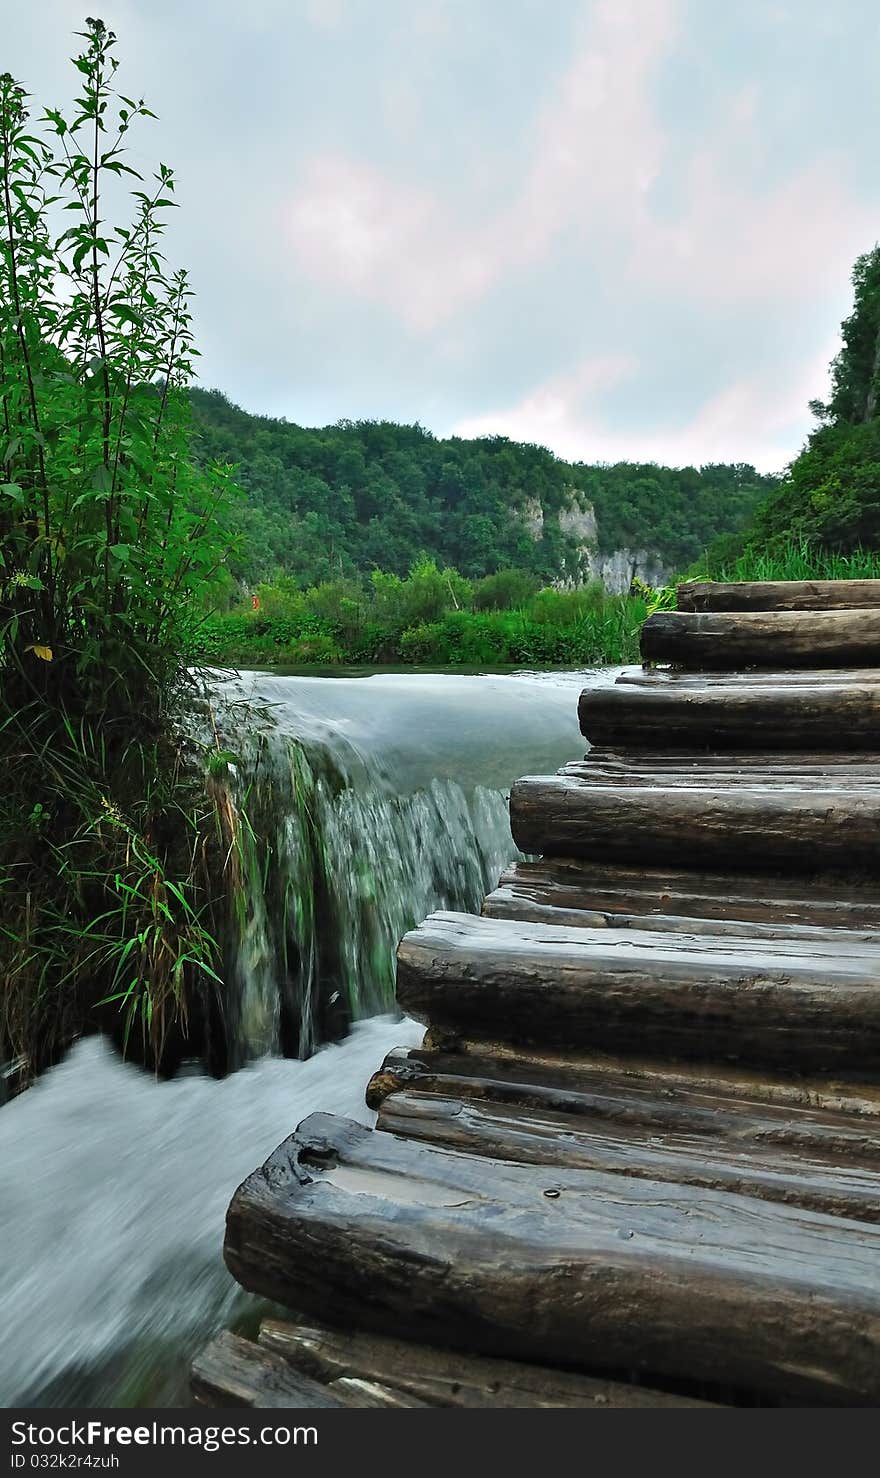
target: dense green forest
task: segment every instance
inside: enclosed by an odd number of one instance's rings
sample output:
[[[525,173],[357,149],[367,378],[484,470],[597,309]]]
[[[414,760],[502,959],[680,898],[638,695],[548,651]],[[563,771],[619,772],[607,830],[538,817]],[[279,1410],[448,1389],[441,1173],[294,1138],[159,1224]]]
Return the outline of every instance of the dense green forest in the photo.
[[[379,569],[403,576],[423,553],[475,580],[503,568],[517,567],[545,582],[583,576],[584,519],[575,531],[571,518],[591,503],[597,517],[597,549],[650,548],[671,566],[687,566],[716,536],[740,532],[776,482],[745,464],[671,469],[652,464],[570,465],[543,448],[500,437],[439,439],[421,427],[361,421],[314,429],[243,412],[218,391],[193,390],[190,395],[205,461],[231,463],[246,496],[238,514],[242,539],[230,567],[237,578],[251,584],[283,571],[303,587]]]
[[[817,400],[810,404],[819,424],[779,485],[760,508],[745,541],[747,551],[771,553],[794,540],[827,551],[851,551],[859,548],[876,549],[880,543],[880,247],[876,246],[858,259],[853,270],[854,310],[841,326],[842,347],[831,367],[831,394],[826,404]]]

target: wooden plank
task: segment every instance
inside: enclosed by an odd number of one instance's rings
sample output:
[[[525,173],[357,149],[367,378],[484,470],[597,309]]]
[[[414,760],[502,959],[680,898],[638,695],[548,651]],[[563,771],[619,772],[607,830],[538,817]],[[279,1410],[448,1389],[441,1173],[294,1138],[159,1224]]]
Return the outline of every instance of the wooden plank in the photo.
[[[512,1165],[371,1131],[344,1119],[313,1114],[235,1194],[228,1213],[225,1254],[231,1272],[249,1290],[335,1324],[542,1363],[639,1370],[651,1378],[699,1379],[784,1399],[846,1405],[880,1403],[880,1227],[735,1194],[596,1171]]]
[[[829,581],[710,582],[693,581],[681,583],[676,591],[679,611],[773,611],[826,610],[880,607],[880,580],[853,579]]]
[[[880,961],[876,947],[845,939],[827,945],[814,940],[753,942],[731,937],[550,926],[438,912],[404,937],[398,949],[397,998],[404,1011],[454,1040],[456,1036],[480,1037],[499,1031],[507,1040],[688,1057],[723,1057],[820,1070],[839,1065],[880,1071]]]
[[[511,790],[511,828],[516,845],[525,853],[649,863],[676,862],[685,857],[691,867],[705,864],[726,867],[734,857],[739,867],[809,873],[825,869],[877,870],[880,853],[880,797],[876,788],[711,786],[683,790],[674,786],[591,784],[577,777],[524,777]]]
[[[841,1165],[834,1152],[806,1152],[802,1145],[764,1143],[747,1115],[740,1115],[740,1136],[721,1136],[703,1121],[695,1131],[646,1131],[635,1117],[608,1121],[570,1113],[483,1101],[470,1096],[406,1090],[387,1094],[380,1108],[377,1129],[496,1160],[563,1168],[595,1169],[671,1183],[731,1191],[858,1220],[880,1222],[880,1141],[875,1134],[868,1157],[863,1125],[857,1142],[863,1158]],[[636,1112],[644,1106],[637,1100],[633,1107]]]
[[[648,617],[640,631],[640,652],[643,660],[673,663],[691,667],[727,669],[751,666],[802,667],[880,665],[880,608],[852,610],[710,613],[659,611]]]
[[[705,1407],[710,1403],[630,1384],[515,1361],[495,1360],[358,1331],[312,1328],[274,1319],[263,1320],[259,1342],[318,1380],[331,1383],[331,1390],[340,1378],[353,1377],[403,1392],[429,1406],[447,1408],[646,1408]]]
[[[708,747],[729,753],[740,747],[745,751],[811,751],[815,753],[836,749],[839,753],[880,751],[880,687],[872,684],[826,685],[781,688],[757,685],[728,690],[716,687],[684,691],[673,688],[644,689],[615,683],[606,687],[585,689],[578,703],[581,732],[595,746],[639,750],[687,748],[691,751]]]
[[[834,885],[812,879],[797,884],[740,874],[703,875],[664,869],[616,866],[546,857],[538,861],[517,863],[502,874],[498,887],[487,895],[481,908],[484,916],[580,926],[653,927],[664,930],[685,928],[692,932],[729,932],[760,937],[780,937],[803,930],[820,934],[839,929],[853,929],[866,939],[876,939],[880,924],[880,903],[876,882],[861,885],[844,881]]]

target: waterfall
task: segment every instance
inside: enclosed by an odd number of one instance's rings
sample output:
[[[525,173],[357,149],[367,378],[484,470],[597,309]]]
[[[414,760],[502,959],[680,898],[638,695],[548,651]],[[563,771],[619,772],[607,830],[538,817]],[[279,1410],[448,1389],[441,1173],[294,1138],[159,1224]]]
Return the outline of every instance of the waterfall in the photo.
[[[557,764],[577,751],[574,676],[391,674],[336,679],[249,674],[219,685],[222,733],[236,759],[225,785],[235,819],[237,871],[230,890],[235,904],[227,936],[225,1019],[232,1067],[270,1053],[305,1059],[324,1041],[340,1039],[355,1021],[394,1008],[395,949],[402,935],[435,908],[474,911],[516,853],[508,821],[508,789],[525,756]]]
[[[410,793],[399,793],[379,762],[302,740],[276,729],[248,749],[235,777],[233,797],[239,816],[246,816],[242,895],[230,944],[227,974],[233,985],[236,1045],[239,1062],[273,1051],[306,1058],[322,1041],[340,1036],[354,1021],[393,1008],[395,948],[404,933],[435,908],[474,911],[515,853],[509,830],[507,794],[480,784],[467,790],[452,778],[435,779]]]

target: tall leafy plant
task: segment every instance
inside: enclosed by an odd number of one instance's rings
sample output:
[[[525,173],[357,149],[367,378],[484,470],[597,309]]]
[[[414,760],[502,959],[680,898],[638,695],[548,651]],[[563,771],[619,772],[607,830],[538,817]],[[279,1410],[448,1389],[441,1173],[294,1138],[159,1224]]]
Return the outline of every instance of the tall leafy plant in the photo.
[[[0,811],[0,882],[4,891],[0,952],[5,987],[0,1036],[37,1066],[82,1022],[84,1005],[103,993],[140,1018],[157,1057],[170,1019],[186,1012],[191,980],[213,978],[217,950],[204,922],[199,877],[211,807],[185,764],[176,728],[186,686],[183,641],[227,552],[222,520],[231,490],[227,469],[193,462],[187,393],[194,357],[189,278],[169,268],[161,249],[169,210],[174,206],[174,176],[164,164],[146,181],[129,161],[127,146],[132,127],[153,116],[142,99],[127,98],[117,87],[116,37],[100,20],[88,19],[75,62],[79,86],[72,111],[35,114],[25,90],[9,74],[0,77],[0,733],[15,766]],[[110,219],[123,200],[131,212],[124,225]]]

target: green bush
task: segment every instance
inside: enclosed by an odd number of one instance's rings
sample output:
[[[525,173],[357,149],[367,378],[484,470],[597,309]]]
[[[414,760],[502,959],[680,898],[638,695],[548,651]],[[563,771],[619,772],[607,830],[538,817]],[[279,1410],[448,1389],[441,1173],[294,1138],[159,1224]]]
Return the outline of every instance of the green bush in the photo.
[[[529,572],[521,569],[504,569],[473,583],[472,606],[477,611],[492,611],[516,609],[522,607],[538,592],[539,580]]]

